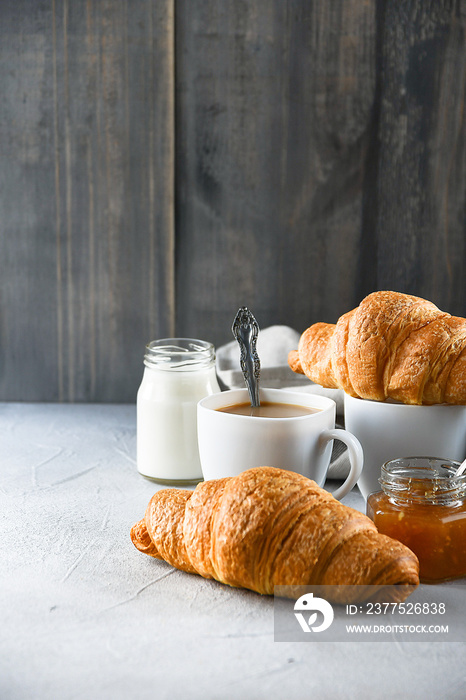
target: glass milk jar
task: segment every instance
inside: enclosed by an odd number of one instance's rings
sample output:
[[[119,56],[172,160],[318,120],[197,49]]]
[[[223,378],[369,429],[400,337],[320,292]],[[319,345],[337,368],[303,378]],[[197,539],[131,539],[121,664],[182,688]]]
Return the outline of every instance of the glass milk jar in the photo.
[[[146,346],[143,378],[137,394],[137,470],[144,476],[162,483],[186,483],[200,481],[202,477],[197,438],[197,402],[206,396],[220,391],[215,370],[215,348],[211,343],[197,339],[174,338],[153,341]]]

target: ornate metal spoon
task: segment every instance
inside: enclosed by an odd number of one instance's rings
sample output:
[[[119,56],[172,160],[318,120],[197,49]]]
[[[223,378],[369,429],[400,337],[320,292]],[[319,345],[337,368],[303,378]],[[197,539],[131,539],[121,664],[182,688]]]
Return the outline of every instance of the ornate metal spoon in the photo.
[[[243,374],[249,393],[252,407],[260,406],[259,392],[260,362],[256,348],[256,344],[259,331],[259,327],[256,320],[247,307],[241,307],[237,313],[232,326],[232,333],[240,345],[241,353],[240,361]]]

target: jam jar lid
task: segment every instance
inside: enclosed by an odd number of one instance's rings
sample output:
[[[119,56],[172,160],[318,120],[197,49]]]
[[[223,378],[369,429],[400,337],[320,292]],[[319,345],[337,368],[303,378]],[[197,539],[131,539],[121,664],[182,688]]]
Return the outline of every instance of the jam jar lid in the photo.
[[[389,496],[409,502],[445,505],[454,505],[460,503],[466,496],[466,474],[455,475],[460,463],[452,460],[425,456],[415,456],[393,459],[388,461],[383,464],[379,481],[384,492]]]

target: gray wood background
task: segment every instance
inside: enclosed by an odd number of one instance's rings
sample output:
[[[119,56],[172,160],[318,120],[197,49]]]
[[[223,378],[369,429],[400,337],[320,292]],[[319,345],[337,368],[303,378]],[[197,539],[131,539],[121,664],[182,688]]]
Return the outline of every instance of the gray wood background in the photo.
[[[231,340],[230,325],[239,305],[249,305],[263,328],[279,322],[301,331],[316,320],[334,321],[374,289],[393,289],[425,296],[453,314],[466,315],[465,283],[466,126],[464,109],[466,0],[174,0],[0,0],[0,264],[0,400],[134,402],[141,376],[144,344],[152,338],[176,335],[206,338],[218,345]]]

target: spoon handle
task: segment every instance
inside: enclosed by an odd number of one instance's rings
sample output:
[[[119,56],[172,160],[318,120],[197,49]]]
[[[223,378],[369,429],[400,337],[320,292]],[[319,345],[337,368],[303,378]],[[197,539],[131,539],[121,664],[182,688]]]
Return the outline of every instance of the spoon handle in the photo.
[[[455,473],[455,476],[462,476],[466,470],[466,458],[460,465],[457,469]]]
[[[252,407],[260,406],[259,392],[260,362],[256,348],[256,344],[259,331],[259,327],[257,321],[247,307],[241,307],[237,313],[232,326],[232,332],[240,346],[241,353],[240,360],[242,372],[248,389]]]

